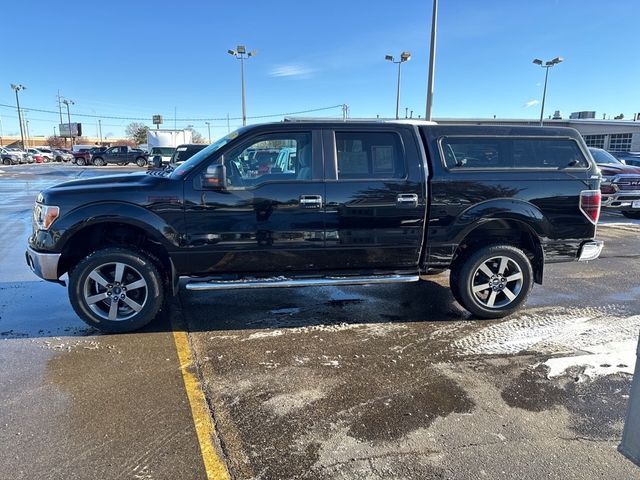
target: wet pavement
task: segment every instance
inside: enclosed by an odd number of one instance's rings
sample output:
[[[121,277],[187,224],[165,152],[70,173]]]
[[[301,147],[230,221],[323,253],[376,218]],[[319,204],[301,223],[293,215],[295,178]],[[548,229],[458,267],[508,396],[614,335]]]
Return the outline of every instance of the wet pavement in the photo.
[[[38,166],[38,174],[25,173],[14,167],[0,168],[2,230],[0,240],[0,479],[31,478],[206,478],[168,318],[184,322],[217,431],[220,452],[234,479],[379,479],[640,478],[640,470],[616,451],[621,435],[640,324],[640,222],[606,214],[598,236],[607,242],[602,258],[596,262],[547,265],[544,286],[536,285],[525,310],[496,322],[472,320],[452,299],[446,273],[416,284],[337,288],[330,287],[198,293],[183,291],[162,319],[142,332],[125,335],[102,335],[84,326],[69,307],[65,288],[37,280],[24,265],[23,254],[32,203],[39,188],[68,176],[102,174],[108,170],[62,166]]]

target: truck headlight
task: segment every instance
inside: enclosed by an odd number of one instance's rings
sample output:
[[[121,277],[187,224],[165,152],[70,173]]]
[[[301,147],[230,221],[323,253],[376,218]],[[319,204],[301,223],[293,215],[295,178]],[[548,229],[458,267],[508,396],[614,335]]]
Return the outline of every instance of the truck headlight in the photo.
[[[39,230],[48,230],[53,223],[59,216],[60,210],[58,206],[49,206],[40,204],[36,204],[34,211],[34,218],[36,225]]]

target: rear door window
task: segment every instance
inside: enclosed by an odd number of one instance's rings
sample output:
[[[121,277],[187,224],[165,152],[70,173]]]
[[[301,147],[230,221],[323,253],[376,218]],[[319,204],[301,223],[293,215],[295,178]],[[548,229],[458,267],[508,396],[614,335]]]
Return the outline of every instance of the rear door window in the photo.
[[[338,180],[367,179],[392,179],[404,178],[406,174],[404,156],[399,136],[393,132],[335,132]]]
[[[441,152],[446,166],[450,169],[541,169],[589,168],[588,161],[575,140],[568,138],[544,138],[452,137],[443,137],[440,141]]]

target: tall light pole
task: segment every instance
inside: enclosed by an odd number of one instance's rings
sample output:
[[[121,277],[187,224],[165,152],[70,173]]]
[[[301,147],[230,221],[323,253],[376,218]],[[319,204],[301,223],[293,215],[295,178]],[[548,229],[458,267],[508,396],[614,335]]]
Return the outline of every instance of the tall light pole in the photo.
[[[25,149],[25,145],[23,125],[21,112],[19,102],[19,97],[18,92],[27,88],[20,84],[11,84],[11,88],[15,91],[17,108],[18,112],[18,118],[20,127],[21,137],[22,148]]]
[[[208,122],[205,122],[207,126],[208,130],[208,138],[210,144],[211,142],[211,137],[210,126],[210,122],[206,121]]]
[[[397,84],[396,109],[395,118],[399,120],[399,114],[400,92],[401,70],[401,64],[411,59],[411,54],[407,51],[403,51],[400,56],[400,58],[397,62],[392,55],[386,55],[384,59],[390,61],[393,63],[398,65]]]
[[[550,68],[562,62],[565,59],[562,57],[557,57],[549,61],[544,62],[539,59],[534,59],[533,63],[540,66],[545,69],[545,79],[543,93],[543,97],[541,106],[540,119],[540,126],[544,125],[543,124],[544,109],[546,97],[547,84],[549,69]]]
[[[427,89],[426,107],[425,118],[428,122],[432,120],[432,111],[433,99],[434,85],[435,65],[437,22],[438,0],[433,0],[432,22],[431,29],[430,58],[429,56],[428,84]]]
[[[72,134],[71,126],[70,113],[70,105],[74,105],[75,104],[72,100],[66,99],[65,99],[61,102],[66,105],[68,117],[68,133],[71,139],[71,146],[75,145],[74,144],[74,138]]]
[[[244,68],[244,59],[247,59],[256,55],[256,51],[247,52],[245,45],[238,45],[235,50],[228,50],[228,53],[238,59],[240,59],[241,65],[241,79],[242,101],[242,114],[243,126],[246,126],[246,108],[245,91]]]
[[[99,137],[100,144],[102,144],[102,136],[101,123],[101,119],[98,119]]]

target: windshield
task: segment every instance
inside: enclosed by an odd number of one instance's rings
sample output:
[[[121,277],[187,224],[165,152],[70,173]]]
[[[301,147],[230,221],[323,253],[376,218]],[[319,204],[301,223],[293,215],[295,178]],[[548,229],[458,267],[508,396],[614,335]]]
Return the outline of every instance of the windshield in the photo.
[[[197,166],[200,162],[214,154],[218,150],[239,136],[246,128],[241,128],[221,138],[212,144],[197,153],[176,168],[171,174],[171,178],[180,178]]]
[[[151,155],[169,156],[170,157],[173,153],[175,149],[172,147],[153,147],[151,150]]]
[[[589,149],[597,164],[621,164],[621,162],[612,155],[605,150],[597,149]]]

